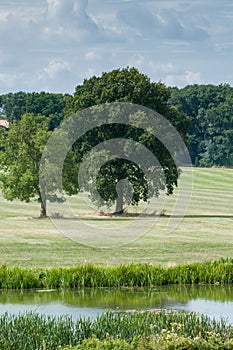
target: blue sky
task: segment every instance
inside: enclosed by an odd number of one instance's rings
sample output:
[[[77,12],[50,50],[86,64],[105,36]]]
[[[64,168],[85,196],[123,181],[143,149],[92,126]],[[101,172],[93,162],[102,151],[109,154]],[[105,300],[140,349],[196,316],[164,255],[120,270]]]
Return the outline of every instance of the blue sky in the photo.
[[[189,0],[183,1],[169,0],[54,0],[0,0],[0,94],[12,91],[38,91],[63,92],[73,93],[76,85],[82,83],[83,79],[120,67],[134,66],[150,77],[152,81],[161,81],[170,86],[183,86],[195,83],[211,83],[215,84],[226,83],[233,85],[233,2],[229,0]]]

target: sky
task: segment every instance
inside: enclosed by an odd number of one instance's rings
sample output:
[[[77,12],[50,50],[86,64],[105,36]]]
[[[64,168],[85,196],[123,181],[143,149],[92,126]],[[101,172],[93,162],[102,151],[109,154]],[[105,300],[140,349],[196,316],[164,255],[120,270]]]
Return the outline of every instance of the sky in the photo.
[[[176,86],[181,87],[191,84],[216,84],[227,83],[233,86],[233,4],[232,0],[88,0],[0,0],[0,95],[9,92],[26,91],[24,92],[39,91],[73,93],[77,85],[94,75],[99,76],[104,72],[129,66],[137,67],[139,71],[148,75],[152,81],[161,81],[168,86]]]

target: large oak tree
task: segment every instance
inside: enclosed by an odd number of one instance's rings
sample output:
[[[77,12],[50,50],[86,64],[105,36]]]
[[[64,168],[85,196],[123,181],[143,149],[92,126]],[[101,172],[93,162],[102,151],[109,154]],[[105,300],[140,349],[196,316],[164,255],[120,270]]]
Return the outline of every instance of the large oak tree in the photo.
[[[113,125],[108,125],[93,129],[89,131],[76,142],[73,147],[75,153],[77,162],[81,164],[86,153],[98,144],[106,140],[119,138],[132,139],[142,144],[152,152],[156,156],[160,163],[165,176],[163,181],[154,181],[154,190],[149,193],[146,176],[138,166],[132,162],[117,158],[106,162],[100,169],[96,185],[99,193],[105,202],[112,202],[116,201],[116,206],[115,213],[120,214],[124,211],[123,202],[127,189],[121,187],[125,185],[121,180],[127,179],[133,187],[133,196],[128,204],[137,205],[141,200],[146,201],[153,196],[158,196],[160,190],[166,190],[167,194],[172,194],[177,182],[179,175],[179,171],[176,166],[174,160],[162,143],[147,131],[139,128],[134,128],[121,124],[114,123]],[[170,90],[161,82],[156,83],[150,81],[149,77],[141,73],[135,68],[126,68],[122,69],[117,69],[107,73],[104,73],[99,77],[94,76],[89,79],[84,80],[83,84],[77,86],[73,98],[69,100],[66,110],[67,117],[75,113],[92,106],[111,103],[112,102],[128,102],[147,107],[160,114],[172,123],[184,140],[186,140],[189,120],[184,114],[178,112],[176,108],[168,106],[168,100],[170,96]],[[92,188],[87,184],[83,189],[88,191],[92,194]],[[96,154],[96,159],[104,157],[104,153]],[[93,117],[96,118],[96,113],[93,113]],[[95,161],[93,158],[93,165]],[[95,200],[94,196],[91,197]]]

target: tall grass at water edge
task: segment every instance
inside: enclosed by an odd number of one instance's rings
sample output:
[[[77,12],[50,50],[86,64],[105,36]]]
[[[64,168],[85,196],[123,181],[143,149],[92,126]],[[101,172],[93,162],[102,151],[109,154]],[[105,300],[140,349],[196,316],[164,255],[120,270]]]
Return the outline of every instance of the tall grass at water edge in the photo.
[[[69,268],[58,268],[44,269],[38,268],[28,269],[17,267],[11,268],[5,265],[0,266],[0,289],[24,289],[47,288],[76,288],[117,287],[150,287],[171,284],[233,284],[233,259],[228,259],[222,259],[215,261],[188,264],[166,267],[147,264],[139,264],[121,265],[113,267],[103,266],[97,266],[90,264],[79,265]]]
[[[222,344],[226,343],[233,339],[233,327],[222,320],[218,322],[210,320],[207,316],[199,316],[194,313],[172,312],[159,311],[161,312],[123,313],[107,313],[100,316],[95,320],[81,318],[74,323],[70,317],[52,317],[29,313],[22,315],[13,315],[5,314],[0,317],[0,349],[6,350],[11,349],[24,350],[22,349],[32,350],[59,349],[64,346],[74,346],[83,342],[87,339],[91,339],[94,335],[98,340],[102,340],[110,338],[118,340],[121,339],[130,342],[138,340],[142,337],[146,338],[152,336],[157,338],[166,333],[167,335],[176,334],[176,336],[192,339],[200,338],[208,342],[212,338],[216,339]],[[108,349],[122,349],[122,347],[108,347]],[[96,349],[88,346],[81,349]],[[146,349],[154,349],[149,347]]]

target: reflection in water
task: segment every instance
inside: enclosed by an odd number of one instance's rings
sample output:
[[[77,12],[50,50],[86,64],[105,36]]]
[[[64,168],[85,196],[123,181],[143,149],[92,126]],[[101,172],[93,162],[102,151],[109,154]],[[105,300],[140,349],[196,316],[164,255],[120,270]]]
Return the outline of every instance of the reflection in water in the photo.
[[[34,291],[0,291],[0,314],[5,312],[14,313],[30,311],[57,316],[63,314],[69,314],[75,319],[81,317],[96,317],[96,315],[108,310],[116,311],[121,310],[161,309],[180,309],[188,311],[194,311],[208,314],[210,316],[218,319],[222,316],[228,318],[229,322],[233,323],[233,287],[229,285],[227,286],[175,286],[177,285],[148,289],[94,289],[72,290]]]

